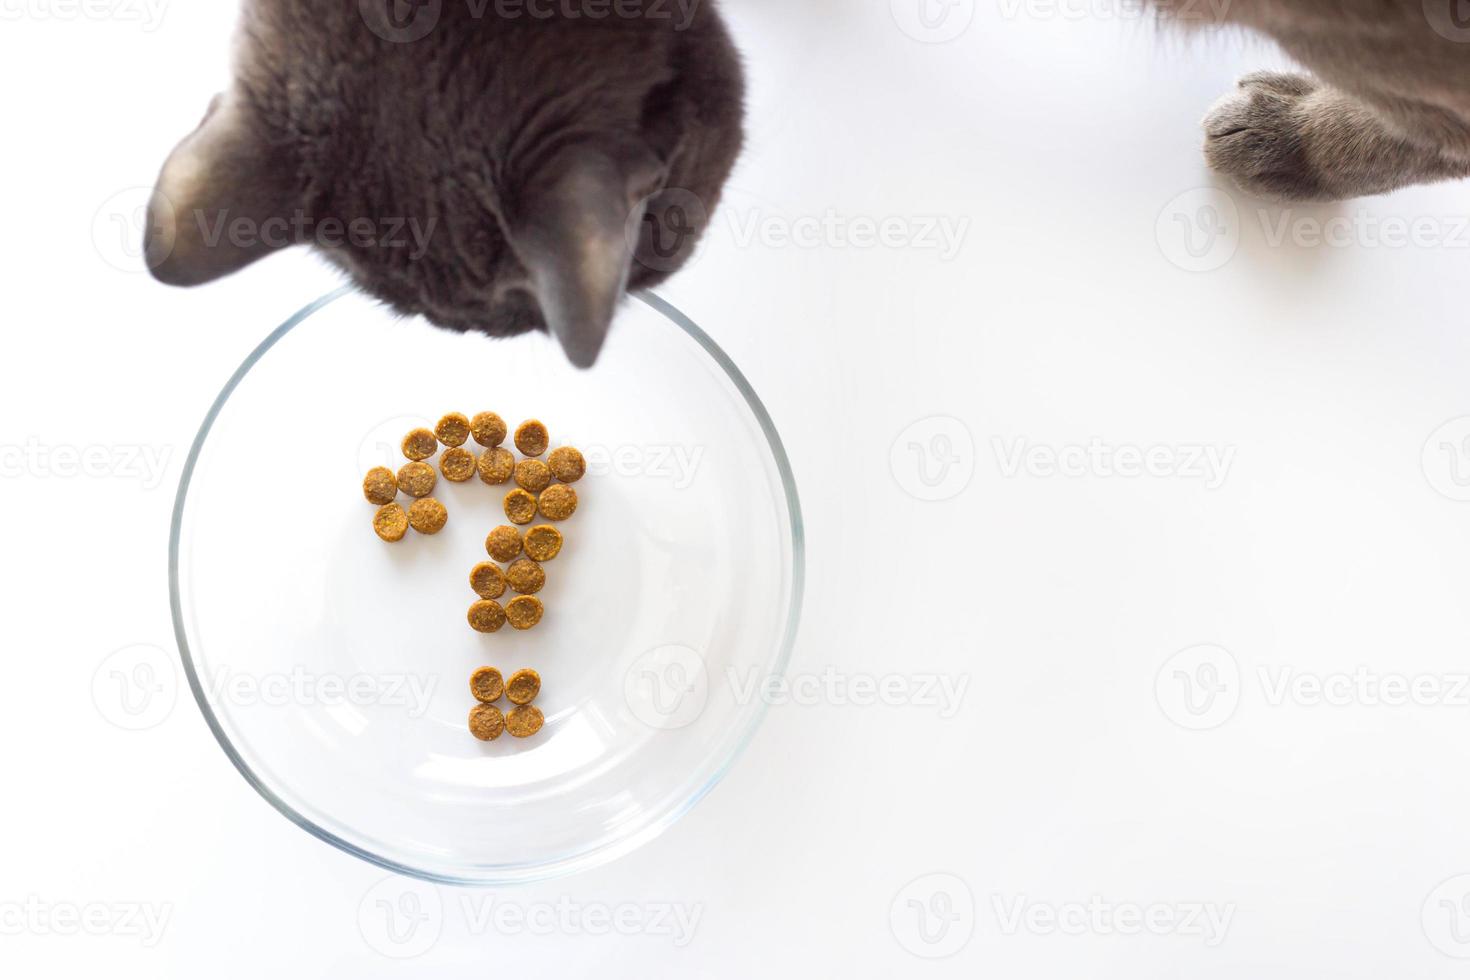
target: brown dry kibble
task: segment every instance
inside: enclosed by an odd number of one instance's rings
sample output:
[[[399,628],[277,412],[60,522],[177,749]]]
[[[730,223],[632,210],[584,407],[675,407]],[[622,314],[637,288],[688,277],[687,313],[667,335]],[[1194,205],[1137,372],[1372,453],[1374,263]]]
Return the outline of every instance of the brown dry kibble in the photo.
[[[498,630],[506,623],[509,614],[507,609],[501,607],[499,603],[493,600],[482,599],[472,604],[467,613],[467,617],[470,627],[480,633],[492,633]]]
[[[506,589],[506,578],[499,566],[491,562],[483,562],[476,565],[470,574],[470,583],[473,591],[482,598],[489,599],[497,599],[503,595]]]
[[[479,701],[485,704],[489,704],[498,700],[505,691],[505,685],[501,672],[493,667],[485,666],[474,671],[470,679],[470,686],[473,696]]]
[[[409,508],[408,515],[409,524],[417,531],[427,535],[437,534],[446,524],[448,515],[446,507],[434,498],[429,497],[413,501]]]
[[[517,485],[530,493],[538,494],[549,486],[552,481],[552,473],[548,466],[539,459],[525,459],[517,464],[514,471],[514,478]]]
[[[375,514],[373,522],[375,532],[383,541],[394,542],[400,541],[405,535],[409,526],[409,517],[401,506],[395,503],[390,503],[380,508]]]
[[[485,545],[488,554],[497,561],[507,563],[515,559],[522,552],[522,540],[520,532],[513,526],[503,525],[495,528],[487,537]]]
[[[366,475],[363,482],[363,490],[365,498],[371,503],[379,505],[385,505],[393,502],[397,494],[398,484],[395,474],[389,469],[385,467],[373,467]]]
[[[541,688],[541,679],[536,671],[529,669],[523,669],[515,672],[505,684],[505,694],[511,702],[517,705],[525,705],[531,703],[539,693]]]
[[[573,488],[565,484],[554,484],[543,491],[539,499],[540,513],[549,520],[559,521],[567,519],[575,512],[577,505],[577,495]]]
[[[414,497],[426,497],[433,491],[438,479],[437,474],[433,467],[424,462],[410,462],[401,467],[397,476],[398,487],[405,493]]]
[[[522,705],[514,708],[504,716],[505,727],[513,737],[524,738],[533,735],[541,729],[544,723],[544,716],[540,709],[532,705]]]
[[[508,450],[503,448],[489,448],[480,456],[477,466],[481,481],[487,484],[504,484],[512,475],[515,465],[514,455]]]
[[[514,443],[519,451],[526,456],[531,457],[539,456],[546,451],[549,443],[549,436],[546,426],[538,420],[532,419],[524,422],[517,428],[514,439]]]
[[[480,445],[486,447],[495,447],[500,445],[504,440],[507,434],[507,425],[499,415],[493,412],[482,412],[475,415],[470,424],[470,432],[475,441]]]
[[[563,483],[573,483],[580,479],[585,473],[586,465],[585,459],[580,451],[570,446],[562,446],[552,451],[548,458],[548,466],[557,480]]]
[[[509,520],[514,524],[521,525],[529,523],[535,515],[537,508],[537,498],[523,490],[517,489],[509,492],[504,499],[504,510]]]
[[[470,434],[470,420],[461,413],[448,413],[440,419],[435,428],[436,438],[447,447],[459,447],[464,445]]]
[[[402,451],[404,456],[411,461],[422,461],[431,457],[438,449],[438,438],[431,430],[424,428],[417,428],[408,433],[405,437],[402,444]]]
[[[555,558],[561,549],[563,542],[562,534],[553,526],[544,524],[533,527],[525,533],[524,546],[526,554],[537,562],[544,562]]]
[[[468,450],[456,447],[445,450],[440,461],[440,469],[446,479],[452,482],[463,482],[468,480],[475,474],[477,466],[476,456]]]
[[[521,558],[512,563],[505,572],[505,579],[513,590],[524,595],[531,595],[539,591],[544,587],[546,578],[544,571],[536,562],[526,558]]]
[[[469,713],[469,730],[478,739],[485,741],[491,741],[499,737],[506,728],[506,720],[498,708],[488,704],[477,704]]]
[[[544,610],[541,601],[534,596],[520,595],[510,601],[506,606],[504,611],[507,619],[512,627],[518,630],[528,630],[535,626],[541,620]]]

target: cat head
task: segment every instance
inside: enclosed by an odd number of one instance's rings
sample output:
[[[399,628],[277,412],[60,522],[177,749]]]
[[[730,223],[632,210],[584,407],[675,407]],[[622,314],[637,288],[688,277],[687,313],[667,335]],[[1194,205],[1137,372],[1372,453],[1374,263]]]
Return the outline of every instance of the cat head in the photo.
[[[234,82],[167,159],[150,204],[145,256],[155,278],[175,286],[207,283],[290,245],[310,244],[347,272],[361,288],[405,315],[421,315],[441,327],[503,336],[539,329],[551,332],[578,366],[594,362],[624,289],[651,286],[678,268],[703,230],[742,143],[743,79],[738,59],[715,9],[696,0],[248,0],[241,26]],[[662,228],[677,232],[680,249],[659,248]],[[605,12],[594,19],[578,5]]]

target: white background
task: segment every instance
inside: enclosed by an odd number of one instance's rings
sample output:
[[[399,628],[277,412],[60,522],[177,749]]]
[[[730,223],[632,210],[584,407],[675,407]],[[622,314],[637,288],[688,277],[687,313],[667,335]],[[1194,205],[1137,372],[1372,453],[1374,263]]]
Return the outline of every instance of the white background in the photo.
[[[1470,569],[1470,423],[1439,427],[1470,414],[1470,335],[1463,312],[1466,188],[1452,184],[1333,207],[1274,209],[1215,186],[1201,165],[1197,120],[1239,73],[1281,62],[1265,44],[1237,36],[1161,37],[1142,13],[1116,0],[960,0],[936,36],[916,29],[907,3],[741,0],[728,6],[753,79],[749,146],[706,250],[666,293],[727,348],[767,403],[789,447],[807,512],[810,587],[792,678],[889,678],[890,704],[858,704],[841,688],[803,683],[799,703],[779,704],[725,783],[667,834],[625,859],[568,880],[496,892],[415,886],[319,844],[260,801],[220,753],[177,675],[159,674],[144,731],[92,684],[115,650],[173,649],[165,580],[167,520],[187,444],[225,377],[269,329],[338,281],[321,261],[293,251],[200,291],[169,291],[139,274],[119,235],[166,153],[225,82],[231,3],[0,0],[6,326],[0,379],[6,676],[0,686],[0,973],[9,976],[193,977],[446,975],[1136,977],[1458,977],[1470,956],[1467,701]],[[408,889],[424,911],[410,942],[396,943],[382,925]],[[1152,475],[1115,475],[1133,448],[1159,447]],[[965,228],[952,250],[928,246],[932,218]],[[965,693],[949,705],[915,697],[929,677]],[[1209,479],[1188,461],[1206,448],[1229,463]],[[598,911],[643,928],[593,936]],[[655,923],[668,910],[698,920],[690,936]],[[862,224],[887,219],[887,241],[863,242]],[[1418,687],[1417,703],[1390,703],[1397,682]],[[1048,452],[1080,464],[1053,471]]]

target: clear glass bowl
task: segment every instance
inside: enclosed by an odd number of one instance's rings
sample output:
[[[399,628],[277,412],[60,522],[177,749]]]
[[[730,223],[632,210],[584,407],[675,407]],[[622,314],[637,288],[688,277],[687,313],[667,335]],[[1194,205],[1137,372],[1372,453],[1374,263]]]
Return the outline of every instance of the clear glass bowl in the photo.
[[[310,305],[271,334],[241,365],[212,406],[191,448],[176,502],[170,544],[171,603],[178,642],[193,695],[226,754],[262,796],[303,829],[348,852],[393,871],[449,883],[500,884],[566,874],[612,859],[651,839],[710,791],[750,739],[763,716],[760,682],[783,671],[793,645],[803,589],[801,512],[789,465],[772,421],[734,364],[701,330],[658,296],[642,294],[627,301],[595,370],[578,372],[542,334],[495,342],[405,321],[345,288]],[[360,480],[373,465],[401,466],[401,436],[451,411],[498,411],[511,427],[532,416],[547,423],[553,443],[579,446],[589,463],[560,556],[546,563],[545,619],[531,631],[477,634],[466,623],[470,568],[486,559],[485,535],[502,522],[505,486],[439,481],[434,493],[451,515],[443,532],[388,544],[375,537]],[[467,730],[470,673],[481,665],[540,672],[545,727],[532,738],[478,742]]]

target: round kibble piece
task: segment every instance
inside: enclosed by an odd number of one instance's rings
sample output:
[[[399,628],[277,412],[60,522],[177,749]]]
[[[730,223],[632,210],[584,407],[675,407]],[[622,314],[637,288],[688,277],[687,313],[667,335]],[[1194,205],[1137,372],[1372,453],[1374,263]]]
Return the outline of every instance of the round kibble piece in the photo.
[[[474,592],[484,599],[497,599],[503,595],[506,589],[506,578],[499,566],[491,562],[483,562],[476,565],[470,574],[470,583]]]
[[[481,446],[490,447],[499,446],[507,436],[507,425],[499,415],[493,412],[482,412],[475,415],[470,423],[470,432],[475,441]]]
[[[433,490],[437,482],[437,474],[433,467],[423,462],[411,462],[403,466],[398,472],[397,480],[400,490],[413,497],[427,497]]]
[[[363,490],[365,498],[372,504],[383,505],[390,503],[395,499],[398,489],[398,483],[395,474],[389,469],[385,467],[373,467],[366,475],[363,482]]]
[[[438,440],[436,435],[427,428],[417,428],[406,435],[403,441],[402,446],[403,455],[408,459],[414,461],[422,461],[431,457],[438,450]]]
[[[491,741],[499,737],[506,728],[506,720],[498,708],[488,704],[477,704],[469,713],[469,730],[478,739],[485,741]]]
[[[477,467],[476,457],[468,450],[457,447],[445,449],[440,461],[440,468],[445,478],[453,482],[463,482],[468,480],[475,474]]]
[[[518,525],[523,525],[529,523],[535,515],[537,507],[537,498],[524,490],[517,489],[509,492],[504,499],[504,511],[511,522]]]
[[[552,473],[548,466],[539,459],[526,459],[519,462],[515,467],[514,478],[517,485],[530,493],[538,494],[549,486],[552,482]]]
[[[505,717],[505,726],[512,736],[519,738],[524,738],[533,735],[541,729],[544,723],[544,716],[540,709],[532,705],[523,705],[513,708]]]
[[[575,490],[568,485],[559,483],[548,487],[539,498],[540,513],[548,519],[557,521],[567,519],[575,512],[577,505],[577,496]]]
[[[376,512],[373,522],[375,532],[383,541],[394,542],[400,541],[405,535],[409,526],[409,519],[407,514],[401,506],[396,503],[390,503],[383,506]]]
[[[493,667],[485,666],[474,671],[470,679],[470,688],[473,695],[477,700],[485,704],[489,704],[498,700],[505,691],[505,685],[501,672]]]
[[[572,483],[577,481],[585,474],[586,464],[585,459],[580,451],[570,446],[562,446],[552,451],[548,458],[548,465],[557,480],[564,483]]]
[[[477,466],[480,479],[487,484],[504,484],[512,475],[515,465],[514,455],[508,450],[503,448],[489,448],[480,456]]]
[[[505,684],[505,693],[509,700],[516,705],[525,705],[531,703],[539,693],[541,688],[541,679],[536,671],[529,669],[523,669],[515,672]]]
[[[446,525],[448,514],[445,505],[433,498],[429,497],[413,501],[409,508],[408,515],[409,524],[417,531],[427,535],[437,534]]]
[[[541,619],[544,611],[542,603],[536,597],[527,595],[520,595],[510,601],[506,606],[504,612],[507,619],[512,627],[519,630],[528,630],[535,626]]]
[[[492,633],[500,629],[508,619],[508,611],[495,601],[482,599],[472,604],[468,611],[467,618],[470,626],[479,633]]]
[[[545,573],[537,563],[527,558],[521,558],[512,563],[505,572],[505,579],[513,590],[524,595],[530,595],[540,591],[545,584]]]
[[[520,532],[514,527],[506,525],[496,527],[488,536],[485,543],[487,552],[491,557],[500,562],[507,563],[515,559],[522,552],[522,540]]]
[[[554,526],[542,524],[531,528],[525,535],[524,546],[527,555],[538,562],[544,562],[555,558],[561,549],[563,542],[562,534]]]
[[[549,436],[546,426],[538,420],[532,419],[524,422],[517,428],[514,439],[514,443],[519,451],[526,456],[531,457],[539,456],[546,451],[549,443]]]
[[[469,437],[471,424],[469,419],[461,413],[448,413],[440,419],[435,428],[435,433],[439,441],[449,447],[462,447]]]

